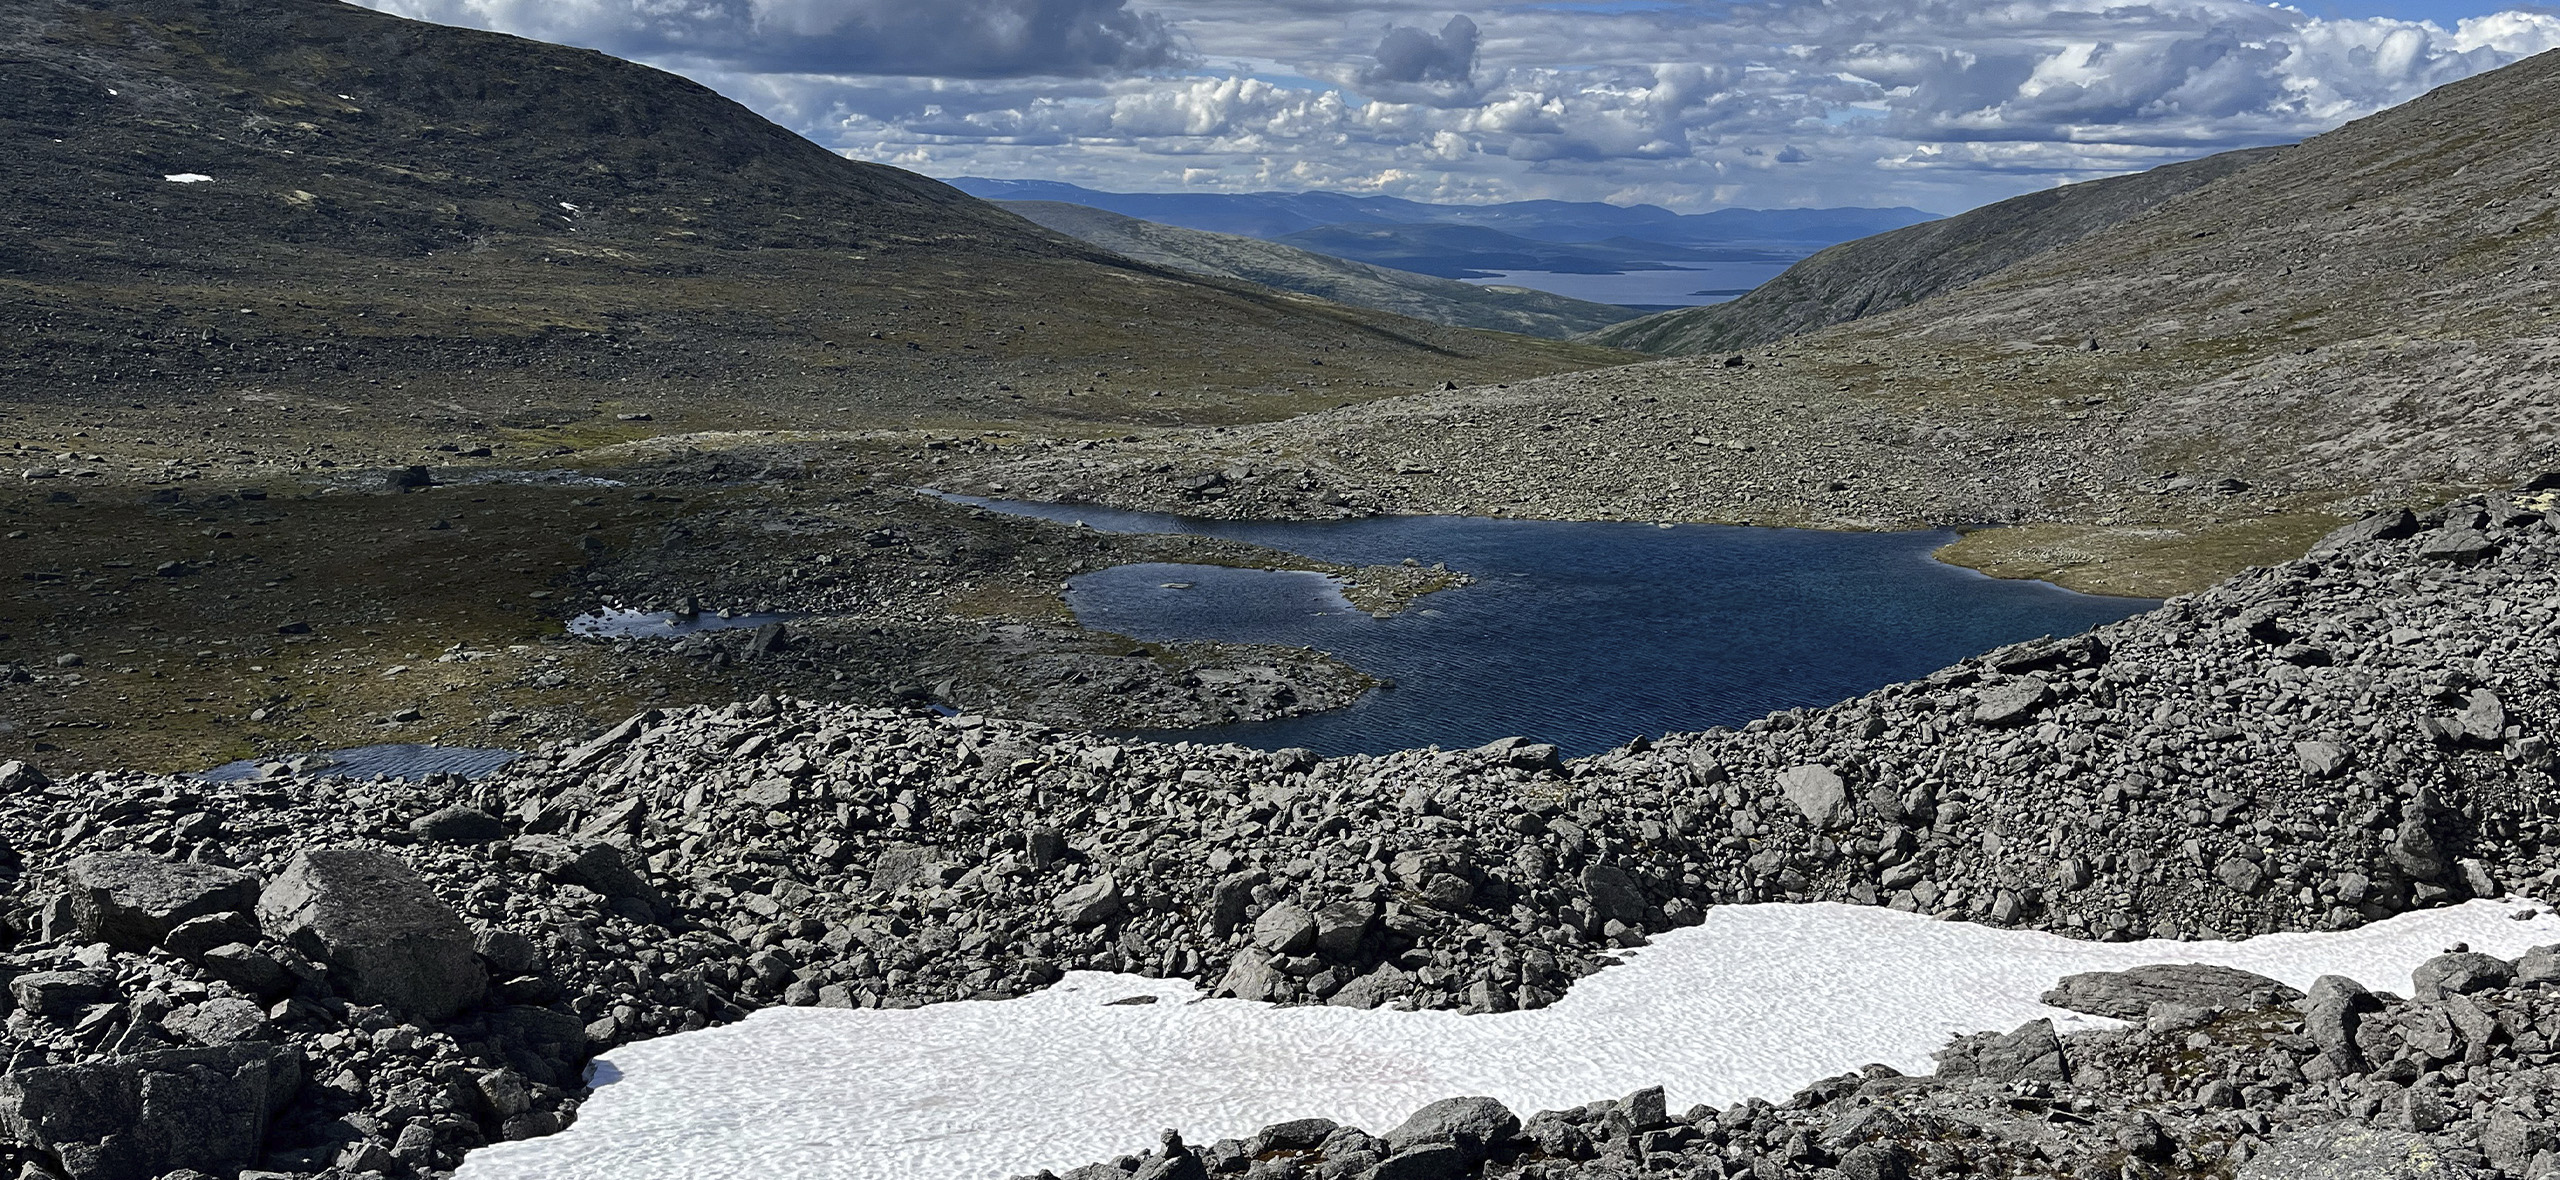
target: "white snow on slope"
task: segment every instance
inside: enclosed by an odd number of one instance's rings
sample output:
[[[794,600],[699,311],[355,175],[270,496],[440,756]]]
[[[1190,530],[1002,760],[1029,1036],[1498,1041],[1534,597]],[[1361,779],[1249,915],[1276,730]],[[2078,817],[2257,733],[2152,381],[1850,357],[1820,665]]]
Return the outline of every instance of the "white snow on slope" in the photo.
[[[214,178],[208,175],[197,173],[181,173],[164,175],[164,180],[171,183],[188,184],[212,182]]]
[[[2224,963],[2304,986],[2319,974],[2347,974],[2374,988],[2406,992],[2413,967],[2457,942],[2506,958],[2560,939],[2560,917],[2515,920],[2531,903],[2477,901],[2341,933],[2272,935],[2236,943],[2154,942],[2099,944],[1836,904],[1717,906],[1700,927],[1668,934],[1541,1011],[1489,1015],[1278,1007],[1232,1000],[1202,1000],[1188,983],[1082,971],[1031,997],[893,1011],[774,1009],[732,1026],[624,1046],[597,1065],[598,1088],[571,1129],[546,1139],[490,1147],[469,1156],[457,1180],[686,1180],[766,1175],[853,1180],[999,1179],[1048,1167],[1060,1170],[1148,1148],[1169,1125],[1200,1144],[1294,1117],[1323,1116],[1381,1133],[1427,1102],[1460,1095],[1494,1095],[1523,1116],[1664,1084],[1672,1110],[1757,1096],[1779,1100],[1811,1081],[1876,1061],[1921,1074],[1952,1033],[2008,1029],[2045,1015],[2065,1031],[2110,1023],[2042,1007],[2036,998],[2065,974],[2168,962]],[[1158,997],[1152,1005],[1111,1005],[1137,995]]]

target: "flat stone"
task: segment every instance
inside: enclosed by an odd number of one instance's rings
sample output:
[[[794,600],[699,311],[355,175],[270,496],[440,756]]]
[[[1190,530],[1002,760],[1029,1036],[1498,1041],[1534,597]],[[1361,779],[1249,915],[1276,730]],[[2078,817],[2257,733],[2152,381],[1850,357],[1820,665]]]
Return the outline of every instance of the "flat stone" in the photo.
[[[2280,1134],[2270,1139],[2265,1149],[2241,1165],[2236,1180],[2475,1180],[2483,1174],[2445,1157],[2420,1134],[2380,1129],[2349,1122]]]
[[[480,1001],[488,985],[470,929],[406,862],[391,854],[367,849],[317,849],[298,853],[258,899],[259,920],[270,934],[333,968],[333,980],[357,1002],[387,1005],[421,1018],[443,1020]]]
[[[2052,699],[2052,689],[2043,679],[2028,676],[1992,685],[1980,691],[1972,715],[1976,722],[1988,726],[2002,726],[2020,723]]]
[[[2297,1001],[2303,994],[2278,980],[2234,968],[2201,964],[2147,965],[2117,972],[2092,972],[2069,975],[2041,997],[2042,1003],[2067,1010],[2125,1020],[2143,1020],[2154,1004],[2166,1002],[2186,1003],[2231,1010],[2256,1010]]]
[[[167,860],[147,853],[101,853],[76,858],[63,870],[75,921],[84,940],[103,941],[120,950],[139,952],[155,947],[176,925],[197,917],[247,910],[256,904],[259,888],[256,877],[235,870],[200,863]]]

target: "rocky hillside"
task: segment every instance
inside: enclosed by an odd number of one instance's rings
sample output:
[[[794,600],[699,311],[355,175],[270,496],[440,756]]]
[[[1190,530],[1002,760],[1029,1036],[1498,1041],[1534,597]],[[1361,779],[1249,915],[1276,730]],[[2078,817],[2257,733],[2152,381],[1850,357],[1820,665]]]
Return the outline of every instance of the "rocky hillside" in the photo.
[[[1015,201],[1004,207],[1042,226],[1131,258],[1178,270],[1238,280],[1447,325],[1567,339],[1633,316],[1629,310],[1516,287],[1489,287],[1351,261],[1262,240],[1158,224],[1079,205],[1040,201]]]
[[[1745,296],[1723,304],[1661,313],[1599,330],[1591,339],[1611,346],[1658,354],[1730,352],[1905,307],[1985,277],[2011,265],[2131,219],[2159,205],[2232,174],[2276,158],[2284,149],[2268,148],[2226,153],[2129,175],[2055,188],[1984,206],[1953,217],[1896,230],[1831,247],[1799,263]]]
[[[307,428],[378,452],[429,420],[537,425],[598,421],[599,402],[652,412],[656,426],[896,422],[1026,417],[1270,417],[1317,389],[1328,404],[1479,375],[1568,368],[1608,354],[1441,328],[1135,264],[1049,233],[927,178],[840,158],[690,81],[591,52],[401,19],[331,0],[31,0],[0,11],[1,370],[21,401],[77,403],[112,420],[260,391],[362,407]],[[312,442],[257,433],[238,444],[273,459]],[[430,404],[400,390],[411,381],[438,390]],[[1309,372],[1325,356],[1351,364],[1330,374]]]
[[[2346,929],[2415,907],[2554,886],[2553,720],[2560,712],[2560,517],[2525,498],[2463,501],[2423,517],[2382,514],[2331,537],[2318,552],[2080,638],[2018,645],[1840,705],[1647,742],[1571,763],[1527,742],[1321,761],[1301,752],[1129,742],[999,720],[778,701],[649,713],[476,782],[352,783],[273,764],[263,778],[222,784],[121,772],[49,780],[21,763],[0,766],[10,994],[0,1115],[19,1159],[83,1180],[236,1170],[441,1175],[480,1143],[545,1134],[575,1115],[586,1055],[632,1040],[734,1020],[763,1005],[881,1006],[1022,994],[1075,967],[1181,976],[1249,1000],[1492,1011],[1547,1005],[1621,949],[1733,902],[1832,900],[2105,940]],[[2074,1076],[2115,1078],[2074,1095],[2075,1126],[2145,1126],[2133,1107],[2192,1101],[2219,1146],[2271,1150],[2270,1126],[2322,1125],[2451,1102],[2408,1129],[2511,1164],[2500,1119],[2473,1099],[2522,1093],[2499,1078],[2548,1054],[2540,996],[2482,996],[2521,1025],[2460,1008],[2412,1011],[2342,995],[2303,1043],[2258,1001],[2172,1015],[2186,1053],[2164,1059],[2157,1039],[1976,1046],[1967,1080],[2051,1082],[2024,1069],[2059,1052]],[[1715,1123],[1798,1162],[1850,1156],[1799,1117],[1754,1106]],[[1625,1138],[1598,1109],[1555,1134],[1571,1159]],[[2513,980],[2479,964],[2448,991],[2483,994]],[[2193,1143],[2184,1112],[2171,1145],[2118,1142],[2139,1159]],[[1898,1167],[1956,1170],[1920,1144]],[[1872,1090],[1832,1083],[1823,1102]],[[1640,1139],[1648,1152],[1699,1140]]]

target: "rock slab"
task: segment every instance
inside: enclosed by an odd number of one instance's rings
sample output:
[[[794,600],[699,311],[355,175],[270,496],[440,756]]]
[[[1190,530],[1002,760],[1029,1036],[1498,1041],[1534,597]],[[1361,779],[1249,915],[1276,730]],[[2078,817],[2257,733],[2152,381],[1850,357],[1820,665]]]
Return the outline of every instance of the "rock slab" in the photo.
[[[68,1180],[114,1180],[161,1176],[184,1168],[230,1176],[258,1161],[271,1113],[293,1097],[301,1083],[301,1057],[294,1049],[270,1045],[232,1044],[213,1048],[178,1050],[16,1071],[0,1078],[0,1126],[12,1139],[51,1154]]]
[[[248,910],[258,901],[258,881],[248,874],[217,866],[168,860],[150,854],[118,852],[82,856],[65,867],[64,876],[75,921],[83,940],[103,941],[120,950],[141,952],[156,946],[175,926],[195,918]]]

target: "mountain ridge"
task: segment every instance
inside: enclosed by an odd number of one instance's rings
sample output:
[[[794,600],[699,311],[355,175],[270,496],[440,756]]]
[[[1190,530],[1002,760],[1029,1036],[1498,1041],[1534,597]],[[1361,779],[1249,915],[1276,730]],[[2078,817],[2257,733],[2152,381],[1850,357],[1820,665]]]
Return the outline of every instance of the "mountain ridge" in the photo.
[[[2276,158],[2285,148],[2269,147],[2229,152],[2131,174],[2026,194],[1945,218],[1830,247],[1802,261],[1755,290],[1728,303],[1661,313],[1601,330],[1590,339],[1612,346],[1659,354],[1682,354],[1746,348],[1912,305],[2114,225],[2238,171]]]
[[[1557,338],[1569,338],[1635,316],[1633,310],[1519,288],[1487,287],[1345,259],[1266,240],[1166,226],[1084,206],[1051,202],[1002,202],[1004,207],[1048,228],[1131,257],[1166,266],[1250,282],[1348,304],[1379,309],[1436,323]]]

